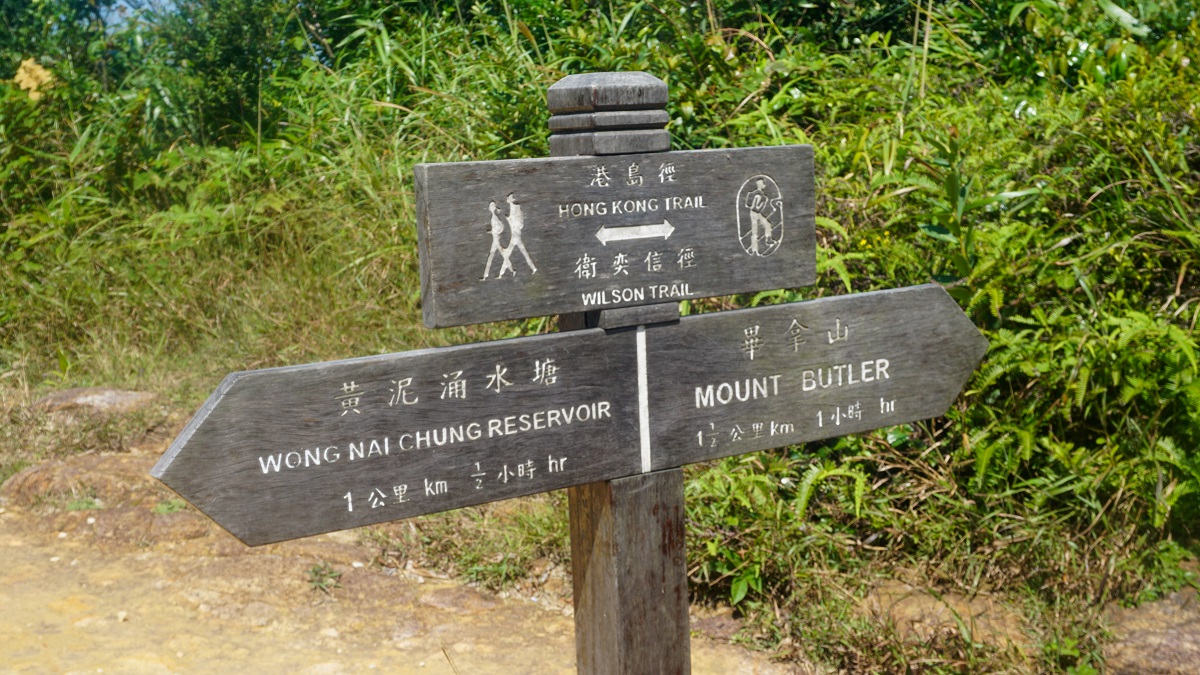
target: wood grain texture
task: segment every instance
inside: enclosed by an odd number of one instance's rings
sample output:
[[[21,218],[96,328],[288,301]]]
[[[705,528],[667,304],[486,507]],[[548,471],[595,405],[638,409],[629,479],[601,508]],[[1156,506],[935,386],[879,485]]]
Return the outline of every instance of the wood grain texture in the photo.
[[[439,327],[809,285],[815,281],[815,232],[812,146],[798,146],[670,152],[604,157],[578,157],[418,165],[415,170],[424,323]]]
[[[547,105],[552,114],[569,114],[598,111],[640,109],[663,109],[668,101],[668,87],[662,80],[650,74],[640,72],[605,72],[570,75],[559,80],[547,90]]]
[[[986,351],[988,343],[944,289],[934,284],[835,297],[789,304],[684,317],[679,324],[646,329],[653,468],[658,469],[715,458],[850,434],[938,416],[950,406]]]
[[[551,153],[556,157],[601,155],[618,155],[662,152],[670,149],[670,135],[666,129],[643,130],[601,131],[589,133],[559,134],[552,135],[549,140]]]
[[[641,473],[641,457],[636,330],[591,328],[573,332],[303,366],[236,373],[226,379],[157,464],[153,474],[247,544],[261,544]],[[944,414],[987,349],[987,342],[940,285],[928,285],[687,317],[645,328],[649,446],[652,470],[901,424]],[[551,358],[559,371],[555,385],[535,383],[536,364]],[[407,502],[372,506],[373,489],[391,498],[399,485],[408,485]],[[466,399],[442,399],[443,385],[465,379]],[[498,393],[488,387],[498,365],[506,382]],[[588,407],[587,420],[579,418],[578,406]],[[533,466],[532,475],[518,473],[520,466]],[[412,378],[401,393],[397,384]]]
[[[686,563],[684,489],[681,469],[673,469],[570,488],[569,492],[578,672],[589,675],[622,675],[690,672],[690,657]]]
[[[549,490],[639,471],[636,398],[636,371],[633,337],[593,330],[233,374],[226,379],[158,462],[153,474],[244,542],[255,545],[359,526]]]
[[[632,326],[657,324],[677,322],[680,318],[679,303],[672,302],[644,306],[603,310],[599,311],[595,326],[605,329],[613,329]]]
[[[585,673],[687,673],[690,668],[686,559],[684,552],[684,495],[681,471],[675,470],[569,488],[577,656],[578,671]],[[580,312],[560,316],[560,327],[599,325],[604,328],[621,328],[679,320],[679,302]],[[645,134],[616,134],[627,139],[606,149],[624,152],[669,149],[669,138],[663,138],[655,145],[638,146]],[[552,154],[603,153],[604,148],[583,148],[551,138]],[[642,398],[644,341],[639,341],[639,411]],[[623,113],[595,113],[595,118],[603,118]],[[649,445],[639,448],[639,454],[649,451]],[[666,114],[661,110],[642,113]]]
[[[589,131],[604,131],[638,129],[663,129],[670,121],[669,114],[664,110],[638,110],[552,115],[549,120],[549,127],[552,133],[565,133]]]

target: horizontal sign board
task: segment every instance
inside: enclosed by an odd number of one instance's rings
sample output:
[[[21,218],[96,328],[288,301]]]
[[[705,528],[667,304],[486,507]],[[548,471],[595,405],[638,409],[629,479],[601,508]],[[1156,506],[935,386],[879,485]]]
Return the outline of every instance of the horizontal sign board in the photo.
[[[987,341],[940,286],[926,285],[682,318],[679,326],[650,331],[650,350],[647,360],[651,393],[649,404],[654,469],[866,431],[942,415],[952,403],[987,350]]]
[[[796,146],[417,165],[415,169],[424,323],[439,327],[648,304],[659,302],[810,285],[815,279],[813,147]]]
[[[549,490],[639,472],[634,336],[605,336],[601,329],[590,330],[291,367],[235,373],[225,379],[151,472],[245,543],[255,545],[370,524]]]
[[[986,350],[986,341],[941,287],[930,285],[683,318],[677,325],[589,330],[303,366],[236,373],[227,378],[158,463],[152,473],[247,544],[260,544],[450,509],[747,452],[864,431],[940,415],[947,409]]]

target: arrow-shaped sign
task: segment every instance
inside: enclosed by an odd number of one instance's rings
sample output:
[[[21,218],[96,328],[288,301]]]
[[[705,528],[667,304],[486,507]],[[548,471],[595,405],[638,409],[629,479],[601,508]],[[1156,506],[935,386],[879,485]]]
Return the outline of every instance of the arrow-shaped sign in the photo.
[[[934,284],[682,318],[679,326],[650,331],[647,379],[652,393],[649,405],[654,469],[867,431],[942,415],[953,402],[986,351],[988,343],[945,290]]]
[[[602,226],[596,231],[596,238],[604,245],[611,241],[621,241],[638,239],[661,238],[665,239],[669,238],[675,229],[665,218],[662,223],[644,225],[620,226],[616,227]]]
[[[235,373],[226,378],[152,470],[155,475],[245,543],[260,544],[370,524],[909,422],[939,415],[948,409],[986,349],[987,342],[941,287],[928,285],[767,307],[686,317],[678,324],[605,331],[597,329],[284,368]]]

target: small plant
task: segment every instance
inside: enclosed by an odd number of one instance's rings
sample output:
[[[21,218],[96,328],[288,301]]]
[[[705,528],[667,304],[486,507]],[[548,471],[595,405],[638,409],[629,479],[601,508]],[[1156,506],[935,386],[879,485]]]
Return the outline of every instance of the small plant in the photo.
[[[53,510],[78,511],[96,510],[101,508],[102,504],[96,497],[94,489],[88,486],[79,486],[66,491],[51,491],[43,494],[34,500],[35,506],[48,507]]]
[[[340,587],[340,578],[343,574],[327,563],[322,562],[311,567],[307,570],[308,582],[314,592],[319,591],[329,595],[335,589]]]
[[[187,505],[185,501],[178,499],[170,499],[165,501],[160,502],[154,506],[152,510],[155,514],[164,515],[174,513],[186,509]]]
[[[80,496],[72,499],[68,501],[65,507],[67,511],[76,511],[97,510],[101,508],[100,502],[95,498],[91,496]]]
[[[945,254],[950,264],[941,268],[935,279],[948,286],[948,292],[963,303],[971,300],[973,293],[965,286],[974,271],[978,261],[976,242],[982,212],[1008,200],[1021,199],[1014,205],[1004,205],[1006,211],[1011,215],[1035,203],[1044,190],[1032,188],[1005,191],[978,197],[979,185],[966,165],[970,144],[963,140],[956,126],[950,126],[944,136],[936,133],[925,134],[923,141],[934,151],[935,156],[927,161],[915,155],[910,156],[918,169],[913,176],[880,179],[877,183],[900,182],[923,192],[927,201],[925,208],[927,220],[917,225],[920,233],[952,246]]]

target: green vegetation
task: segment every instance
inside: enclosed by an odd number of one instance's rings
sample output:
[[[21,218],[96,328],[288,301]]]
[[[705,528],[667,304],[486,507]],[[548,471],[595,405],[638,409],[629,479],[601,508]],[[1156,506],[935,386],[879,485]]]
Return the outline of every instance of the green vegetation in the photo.
[[[6,402],[64,385],[97,384],[155,387],[185,408],[195,407],[225,372],[547,330],[545,320],[438,332],[420,328],[410,166],[418,162],[545,155],[545,88],[565,74],[597,70],[646,70],[668,81],[675,148],[813,143],[817,156],[819,277],[817,287],[690,303],[689,312],[937,281],[945,285],[992,342],[984,364],[947,417],[857,437],[729,459],[689,469],[689,565],[697,599],[732,602],[751,621],[747,636],[787,657],[796,645],[830,665],[860,672],[1099,669],[1103,603],[1142,601],[1192,581],[1178,565],[1196,551],[1200,506],[1200,397],[1196,333],[1200,247],[1200,19],[1195,5],[1181,0],[817,3],[751,1],[558,3],[541,0],[350,2],[339,0],[181,0],[172,14],[146,10],[115,18],[108,2],[0,0],[0,87],[0,381],[9,418],[25,414]],[[999,591],[1029,618],[1027,655],[982,645],[966,630],[918,644],[856,610],[858,597],[884,575],[962,593]],[[492,585],[510,582],[533,558],[567,556],[561,506],[555,515],[450,546],[440,535],[413,538],[434,559]],[[33,460],[12,432],[0,431],[0,478]],[[424,532],[441,533],[445,522],[426,519]]]
[[[376,561],[382,565],[404,567],[410,560],[422,567],[440,569],[493,590],[501,590],[529,577],[531,569],[541,560],[569,568],[570,551],[565,492],[560,491],[432,515],[388,527],[372,528],[369,539],[382,552]]]
[[[81,497],[70,500],[65,507],[67,511],[74,511],[97,510],[101,508],[101,503],[93,497]]]
[[[169,499],[155,504],[152,510],[155,514],[165,515],[182,511],[188,507],[185,501],[177,499]]]
[[[341,587],[340,580],[342,573],[327,563],[322,562],[314,565],[309,568],[306,573],[307,579],[311,589],[315,592],[319,591],[329,596],[337,588]]]

